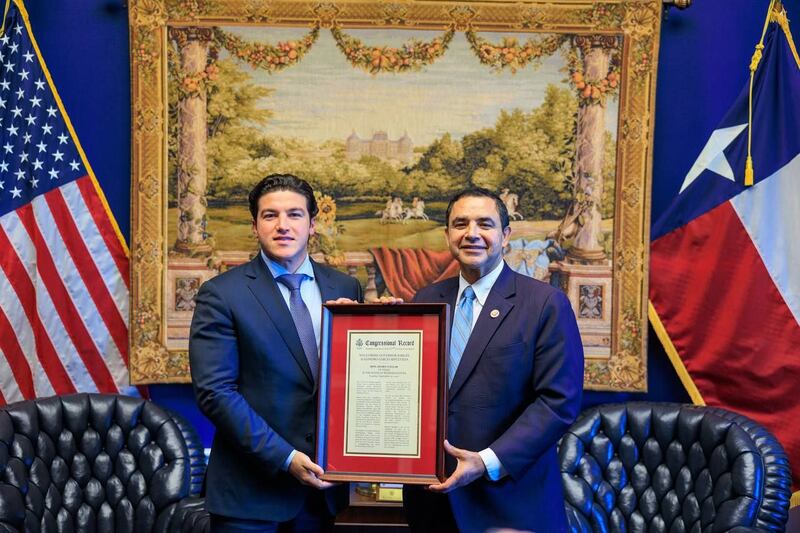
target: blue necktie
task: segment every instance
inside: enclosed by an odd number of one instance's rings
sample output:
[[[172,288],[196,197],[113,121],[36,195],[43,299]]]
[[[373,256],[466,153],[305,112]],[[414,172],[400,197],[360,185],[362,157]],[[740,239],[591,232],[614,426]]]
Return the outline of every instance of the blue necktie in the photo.
[[[293,321],[295,325],[308,362],[310,367],[314,383],[317,382],[319,369],[318,368],[319,361],[315,335],[312,321],[310,313],[306,305],[301,296],[300,288],[302,281],[306,278],[306,274],[284,274],[275,279],[290,290],[289,306]]]
[[[451,385],[471,332],[473,319],[473,303],[476,297],[475,293],[471,286],[467,286],[463,292],[458,307],[456,308],[454,322],[452,327],[450,347],[450,355],[448,363],[448,385]]]

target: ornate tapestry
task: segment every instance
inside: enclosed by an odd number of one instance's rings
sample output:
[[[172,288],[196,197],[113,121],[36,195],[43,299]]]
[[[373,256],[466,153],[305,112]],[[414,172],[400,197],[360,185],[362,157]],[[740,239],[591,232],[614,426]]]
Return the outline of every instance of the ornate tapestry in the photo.
[[[466,186],[481,186],[497,192],[510,212],[512,235],[504,257],[512,269],[564,289],[577,316],[586,354],[585,386],[590,389],[640,391],[646,389],[646,297],[650,163],[661,0],[563,1],[482,4],[439,2],[279,2],[188,0],[131,0],[130,5],[133,100],[133,138],[131,378],[137,383],[188,381],[188,333],[197,290],[204,281],[251,258],[257,250],[245,196],[262,177],[273,172],[294,173],[313,184],[321,208],[311,248],[313,257],[359,278],[368,298],[389,293],[409,300],[420,287],[458,272],[447,250],[443,229],[447,199]]]

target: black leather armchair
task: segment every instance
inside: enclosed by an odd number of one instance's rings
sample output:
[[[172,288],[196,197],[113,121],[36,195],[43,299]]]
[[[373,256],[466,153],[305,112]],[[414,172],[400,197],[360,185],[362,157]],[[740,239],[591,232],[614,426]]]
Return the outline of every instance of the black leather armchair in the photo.
[[[149,401],[124,396],[96,394],[76,394],[20,402],[0,408],[0,531],[75,531],[158,532],[207,530],[208,521],[203,498],[191,497],[192,467],[199,468],[197,452],[191,455],[179,426],[168,413]]]
[[[724,409],[676,404],[633,402],[598,406],[585,411],[559,442],[559,453],[568,520],[574,532],[639,531],[658,532],[783,531],[787,520],[791,489],[791,476],[787,457],[782,447],[768,431],[750,419]]]

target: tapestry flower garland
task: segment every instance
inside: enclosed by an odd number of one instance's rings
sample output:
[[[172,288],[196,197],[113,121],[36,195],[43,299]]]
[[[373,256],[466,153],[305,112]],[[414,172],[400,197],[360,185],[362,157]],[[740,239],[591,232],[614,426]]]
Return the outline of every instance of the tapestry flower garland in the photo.
[[[318,38],[320,28],[314,27],[309,33],[300,39],[280,42],[274,45],[262,43],[249,43],[237,36],[219,29],[215,29],[214,34],[215,41],[220,47],[224,48],[234,57],[247,63],[251,66],[271,73],[282,70],[299,62],[309,50]]]
[[[613,48],[611,52],[611,57],[608,74],[602,79],[590,79],[586,77],[583,67],[583,61],[576,50],[570,50],[566,55],[567,68],[569,75],[568,81],[576,90],[582,105],[592,105],[604,103],[607,97],[617,94],[621,80],[620,71],[620,58],[619,49]]]
[[[331,31],[338,47],[345,55],[352,66],[373,74],[391,72],[418,71],[424,66],[432,63],[444,54],[454,35],[454,31],[450,30],[428,42],[411,39],[399,47],[379,46],[371,46],[365,45],[358,39],[345,33],[335,26]]]
[[[465,35],[473,51],[482,63],[491,67],[495,72],[499,72],[506,68],[510,69],[512,73],[556,52],[568,38],[563,35],[551,35],[540,40],[528,39],[521,45],[516,37],[504,37],[500,44],[495,44],[479,36],[474,31],[467,31]]]

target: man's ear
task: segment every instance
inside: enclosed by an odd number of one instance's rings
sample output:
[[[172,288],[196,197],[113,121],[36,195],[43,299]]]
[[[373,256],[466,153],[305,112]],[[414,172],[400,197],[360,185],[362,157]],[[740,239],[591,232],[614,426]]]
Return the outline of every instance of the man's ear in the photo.
[[[316,218],[315,217],[310,219],[309,234],[309,236],[315,235],[316,230],[315,229]]]
[[[506,226],[503,230],[503,245],[504,249],[508,244],[510,239],[511,232],[511,228],[510,226]]]

